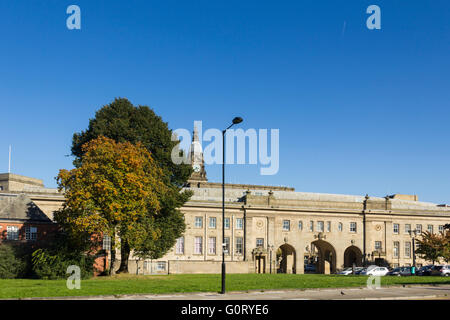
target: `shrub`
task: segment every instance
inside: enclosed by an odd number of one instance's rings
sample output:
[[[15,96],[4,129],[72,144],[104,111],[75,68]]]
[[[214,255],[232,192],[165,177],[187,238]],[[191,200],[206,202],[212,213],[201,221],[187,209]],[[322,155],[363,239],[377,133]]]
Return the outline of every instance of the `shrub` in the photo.
[[[22,277],[26,272],[27,267],[26,260],[21,256],[20,251],[17,247],[11,244],[3,243],[0,246],[0,278],[4,278],[9,279]]]
[[[35,276],[41,279],[60,279],[67,278],[68,274],[66,273],[67,269],[71,264],[80,267],[81,275],[82,280],[92,277],[94,269],[93,265],[95,258],[94,256],[76,252],[68,252],[65,250],[38,249],[32,253],[32,269]]]

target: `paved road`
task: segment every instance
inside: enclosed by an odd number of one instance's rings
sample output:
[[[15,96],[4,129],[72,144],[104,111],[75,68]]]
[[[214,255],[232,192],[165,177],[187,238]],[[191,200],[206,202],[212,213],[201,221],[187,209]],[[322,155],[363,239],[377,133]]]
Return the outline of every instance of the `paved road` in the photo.
[[[450,300],[450,285],[434,286],[431,285],[427,286],[416,286],[394,287],[375,289],[362,288],[340,289],[312,289],[300,291],[301,290],[280,290],[245,292],[233,292],[223,295],[216,293],[192,293],[176,294],[154,295],[131,295],[109,296],[77,297],[63,298],[67,299],[111,300],[121,299],[128,300],[281,300],[333,300],[337,299],[358,300],[378,300],[380,299],[393,300],[429,299]]]

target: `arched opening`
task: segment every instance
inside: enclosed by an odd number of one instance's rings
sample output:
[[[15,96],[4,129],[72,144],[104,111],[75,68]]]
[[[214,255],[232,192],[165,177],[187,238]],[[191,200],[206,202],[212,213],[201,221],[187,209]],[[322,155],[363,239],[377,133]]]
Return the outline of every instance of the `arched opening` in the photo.
[[[336,273],[336,252],[333,246],[329,243],[323,240],[318,240],[311,243],[317,250],[316,269],[316,273],[327,274]]]
[[[291,245],[287,244],[283,244],[278,248],[277,253],[277,273],[296,273],[296,254],[295,250]]]
[[[353,245],[349,247],[344,251],[344,267],[352,267],[354,263],[356,267],[358,267],[362,266],[362,254],[361,250],[357,247]]]

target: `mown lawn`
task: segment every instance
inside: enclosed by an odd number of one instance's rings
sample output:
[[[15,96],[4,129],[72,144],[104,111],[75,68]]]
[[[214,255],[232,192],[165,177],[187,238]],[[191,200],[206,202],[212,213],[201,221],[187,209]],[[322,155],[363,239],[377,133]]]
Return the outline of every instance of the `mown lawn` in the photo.
[[[220,292],[221,280],[220,274],[197,274],[195,275],[173,275],[151,276],[120,275],[112,277],[99,277],[81,281],[81,289],[68,290],[66,286],[66,280],[41,280],[19,279],[0,279],[0,299],[13,298],[48,297],[103,295],[144,294],[155,294],[189,292]],[[285,274],[229,274],[226,279],[227,291],[269,290],[276,289],[337,288],[366,286],[367,276],[320,275],[310,274],[305,275]],[[381,286],[408,284],[450,284],[450,278],[446,277],[381,277]]]

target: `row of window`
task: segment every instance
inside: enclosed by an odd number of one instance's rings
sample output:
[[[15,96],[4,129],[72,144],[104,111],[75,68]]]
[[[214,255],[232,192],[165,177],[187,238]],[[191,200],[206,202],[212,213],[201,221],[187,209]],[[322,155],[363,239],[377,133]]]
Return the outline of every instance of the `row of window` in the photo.
[[[404,255],[406,258],[410,258],[411,256],[411,242],[407,241],[404,244]],[[400,242],[398,241],[394,241],[393,244],[393,256],[397,258],[399,257],[400,249]],[[382,250],[382,241],[375,241],[374,248],[375,246],[375,250],[383,251]]]
[[[203,237],[198,236],[194,238],[194,254],[203,254],[204,250]],[[216,237],[208,237],[207,253],[214,255],[218,252],[216,250],[217,244]],[[185,240],[183,236],[177,239],[175,248],[176,254],[184,254],[185,250]],[[243,237],[235,237],[235,254],[243,254]],[[225,237],[225,247],[224,245],[225,254],[229,254],[230,246],[230,237]],[[260,243],[261,246],[263,246],[263,239],[257,239],[257,243]]]
[[[6,239],[9,240],[19,240],[19,227],[17,226],[7,226]],[[37,238],[37,227],[26,226],[25,229],[25,239],[29,241],[35,241]]]
[[[396,234],[400,234],[400,224],[396,223],[394,223],[393,226],[393,233]],[[404,232],[405,234],[409,234],[412,230],[411,228],[411,224],[405,224],[404,228]],[[429,224],[428,226],[427,224],[427,231],[431,233],[435,232],[434,231],[434,229],[433,225]],[[422,225],[420,224],[416,224],[416,229],[414,230],[417,230],[419,234],[422,233]],[[444,225],[439,225],[438,228],[439,232],[443,232],[444,230]]]
[[[196,216],[194,224],[195,228],[203,228],[203,217],[199,216]],[[217,221],[216,217],[209,217],[209,228],[214,229],[215,229],[217,225]],[[235,228],[238,229],[243,229],[243,218],[236,218],[235,221]],[[230,218],[225,218],[224,223],[225,230],[226,229],[230,229]]]
[[[310,232],[314,232],[315,228],[317,232],[324,232],[325,230],[325,222],[323,221],[317,221],[317,223],[316,228],[315,226],[315,222],[311,220],[310,222],[309,220],[309,230]],[[282,227],[283,231],[290,231],[291,229],[291,221],[289,220],[283,220],[283,222]],[[349,225],[349,232],[356,233],[357,231],[357,223],[355,222],[350,222]],[[331,225],[332,227],[331,221],[327,221],[326,224],[326,232],[331,232]],[[299,221],[298,224],[298,228],[300,231],[303,230],[303,221]],[[343,223],[339,222],[338,225],[338,231],[342,232],[343,230]]]
[[[317,221],[317,224],[315,228],[315,222],[311,220],[309,223],[309,231],[314,232],[316,227],[316,232],[325,232],[325,221]],[[282,227],[283,231],[291,231],[291,220],[283,220]],[[203,228],[203,217],[197,216],[199,217],[195,217],[195,224],[194,224],[196,228]],[[216,217],[209,217],[209,229],[215,229],[217,225],[217,221]],[[236,218],[235,229],[243,229],[243,218]],[[355,233],[357,232],[357,222],[349,222],[349,231]],[[400,224],[394,222],[393,227],[393,234],[400,234]],[[224,223],[225,230],[230,228],[230,218],[225,218]],[[405,224],[404,233],[407,234],[411,231],[411,224]],[[326,221],[326,232],[331,232],[331,221]],[[343,232],[343,223],[339,221],[338,226],[338,231]],[[422,231],[422,227],[421,223],[416,225],[416,229],[420,234]],[[298,229],[303,231],[303,221],[298,221]],[[433,234],[433,225],[427,225],[427,231]],[[444,226],[439,224],[439,232],[444,232]]]

